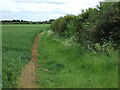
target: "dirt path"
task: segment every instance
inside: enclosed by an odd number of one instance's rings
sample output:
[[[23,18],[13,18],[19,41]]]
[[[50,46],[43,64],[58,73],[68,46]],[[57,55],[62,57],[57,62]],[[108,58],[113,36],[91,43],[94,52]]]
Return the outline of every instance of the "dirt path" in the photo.
[[[18,87],[21,88],[37,88],[36,82],[34,81],[36,81],[35,78],[35,71],[38,66],[37,58],[38,54],[37,49],[38,41],[40,34],[40,33],[35,37],[34,42],[32,46],[32,50],[31,51],[32,57],[30,61],[25,67],[21,75],[18,83]]]

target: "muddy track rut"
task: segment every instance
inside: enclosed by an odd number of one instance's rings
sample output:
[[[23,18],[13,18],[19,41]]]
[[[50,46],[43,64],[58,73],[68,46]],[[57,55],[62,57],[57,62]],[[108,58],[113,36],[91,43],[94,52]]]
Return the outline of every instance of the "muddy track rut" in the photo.
[[[38,54],[37,48],[38,44],[38,40],[40,35],[40,33],[35,37],[32,47],[31,52],[32,56],[30,61],[29,62],[25,67],[19,79],[18,83],[18,87],[21,88],[37,88],[36,80],[35,75],[36,68],[38,67],[38,62],[37,58]]]

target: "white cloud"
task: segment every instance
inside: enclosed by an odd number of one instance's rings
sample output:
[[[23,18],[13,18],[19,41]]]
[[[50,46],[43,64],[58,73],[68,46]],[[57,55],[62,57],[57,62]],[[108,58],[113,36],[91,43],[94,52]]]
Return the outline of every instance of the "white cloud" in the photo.
[[[36,20],[39,16],[44,15],[43,17],[47,16],[46,17],[46,19],[55,18],[59,18],[57,17],[62,16],[66,14],[74,14],[76,15],[80,13],[81,11],[81,9],[87,9],[88,7],[92,7],[96,6],[99,2],[100,1],[104,1],[102,0],[91,0],[93,1],[87,0],[0,0],[0,11],[3,12],[4,16],[4,19],[8,17],[9,15],[9,17],[18,16],[18,19],[25,16],[25,15],[30,14],[32,15],[28,15],[30,20]],[[35,15],[36,17],[31,17],[33,14],[33,16]],[[9,13],[12,13],[13,16],[11,16],[10,15],[12,14]],[[21,12],[21,16],[17,14],[20,14]],[[42,21],[42,18],[41,19]]]

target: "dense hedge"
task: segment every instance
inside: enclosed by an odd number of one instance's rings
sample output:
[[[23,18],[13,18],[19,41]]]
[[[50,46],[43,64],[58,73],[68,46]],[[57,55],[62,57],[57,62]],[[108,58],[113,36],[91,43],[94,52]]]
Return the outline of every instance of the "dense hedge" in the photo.
[[[76,41],[84,45],[85,44],[87,43],[93,46],[94,46],[95,43],[98,43],[103,44],[104,41],[111,41],[117,47],[119,46],[120,42],[120,2],[101,2],[99,5],[94,8],[89,8],[85,10],[84,11],[83,9],[81,14],[76,16],[74,15],[67,15],[63,17],[61,17],[57,19],[53,22],[52,22],[51,26],[52,30],[60,35],[66,37],[64,38],[68,38],[73,36],[78,40]]]

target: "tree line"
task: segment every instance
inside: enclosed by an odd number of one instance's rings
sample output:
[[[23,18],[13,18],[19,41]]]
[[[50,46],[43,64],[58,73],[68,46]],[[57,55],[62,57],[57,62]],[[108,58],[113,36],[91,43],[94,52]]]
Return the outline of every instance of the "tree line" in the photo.
[[[1,21],[3,25],[4,24],[51,24],[52,21],[54,21],[54,19],[50,19],[49,21],[38,21],[36,22],[32,21],[20,20],[16,19],[18,20],[3,20]]]

